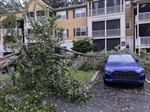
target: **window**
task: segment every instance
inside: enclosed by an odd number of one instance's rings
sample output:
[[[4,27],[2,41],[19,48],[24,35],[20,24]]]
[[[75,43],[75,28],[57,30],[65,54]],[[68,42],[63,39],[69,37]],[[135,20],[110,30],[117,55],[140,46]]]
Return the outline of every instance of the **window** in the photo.
[[[79,28],[75,28],[74,31],[74,36],[85,36],[86,34],[86,27],[81,27]]]
[[[37,16],[45,16],[45,12],[41,10],[36,12],[37,14]]]
[[[27,15],[27,17],[35,17],[34,13],[32,12],[28,12]]]
[[[127,22],[126,25],[126,29],[130,29],[131,27],[131,22]]]
[[[126,1],[125,4],[126,2],[126,8],[130,8],[130,4],[131,6],[130,1]]]
[[[31,33],[31,29],[28,29],[28,35],[32,34]]]
[[[63,37],[68,37],[68,29],[67,29],[63,31]]]
[[[68,37],[68,29],[65,29],[62,33],[58,31],[56,31],[56,35],[58,35],[56,37],[60,38],[61,37],[65,37],[63,38]]]
[[[81,9],[76,9],[75,12],[75,18],[85,17],[86,15],[86,8],[79,8]]]
[[[57,12],[56,15],[60,15],[60,18],[56,19],[59,20],[63,20],[67,19],[67,11],[60,11],[62,12]]]

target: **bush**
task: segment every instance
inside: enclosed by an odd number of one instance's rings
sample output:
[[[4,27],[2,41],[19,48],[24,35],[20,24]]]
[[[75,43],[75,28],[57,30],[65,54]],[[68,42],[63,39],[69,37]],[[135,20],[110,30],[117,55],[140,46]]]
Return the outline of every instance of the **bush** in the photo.
[[[92,58],[93,57],[83,57],[81,56],[76,58],[76,59],[72,65],[72,68],[75,70],[92,70],[94,69],[103,71],[104,62],[103,62],[108,55],[112,53],[125,53],[129,52],[134,58],[138,59],[140,64],[144,67],[146,72],[150,72],[150,52],[146,52],[146,50],[141,50],[139,54],[132,52],[130,52],[126,49],[122,50],[120,50],[114,51],[116,50],[109,51],[106,53],[104,53],[104,51],[97,53],[93,53],[93,55],[98,55]]]
[[[80,38],[78,39],[80,40],[74,41],[73,42],[73,46],[72,50],[75,51],[83,53],[86,53],[90,51],[94,48],[94,44],[92,44],[92,40],[89,38],[82,38],[84,39]]]

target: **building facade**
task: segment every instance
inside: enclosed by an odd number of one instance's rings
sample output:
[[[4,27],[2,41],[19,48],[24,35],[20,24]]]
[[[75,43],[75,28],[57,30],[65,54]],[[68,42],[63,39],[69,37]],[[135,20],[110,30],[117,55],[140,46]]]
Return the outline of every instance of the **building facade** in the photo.
[[[142,49],[147,49],[145,50],[150,51],[150,1],[148,0],[136,0],[133,2],[134,8],[134,22],[135,20],[134,24],[135,34],[134,33],[135,41],[135,51],[137,51],[137,52],[141,50]]]
[[[62,46],[68,48],[66,49],[70,49],[74,46],[72,46],[72,42],[73,40],[77,40],[79,38],[84,38],[88,36],[87,29],[87,6],[85,5],[79,5],[77,6],[69,7],[54,9],[54,13],[57,15],[61,15],[61,17],[56,20],[56,24],[59,26],[57,27],[61,27],[65,29],[63,33],[64,40],[61,45]]]
[[[40,0],[36,0],[37,4],[35,10],[32,9],[35,5],[34,0],[30,0],[28,4],[28,13],[26,17],[23,17],[23,12],[16,12],[17,20],[20,24],[17,30],[23,42],[34,43],[34,38],[31,42],[26,38],[26,34],[32,37],[30,30],[32,29],[30,18],[32,20],[36,20],[40,19],[45,16],[43,10],[44,6],[47,11],[49,16],[60,15],[60,17],[56,21],[57,26],[64,28],[63,35],[64,39],[61,43],[61,46],[65,47],[68,49],[72,49],[72,41],[81,38],[92,38],[95,45],[94,52],[98,52],[104,50],[105,52],[116,49],[114,48],[119,45],[121,50],[127,48],[131,51],[139,51],[143,48],[150,52],[150,31],[149,33],[150,25],[150,0],[86,0],[84,4],[59,8],[54,9],[46,4]],[[1,41],[1,53],[5,52],[2,47],[3,47],[3,38],[7,32],[8,28],[2,28],[0,34],[1,38],[0,43]],[[1,17],[1,20],[6,18],[6,14],[5,16]],[[13,30],[16,31],[16,28]]]
[[[105,52],[116,48],[114,47],[121,44],[121,49],[124,49],[125,47],[125,36],[126,38],[125,31],[125,6],[124,8],[125,1],[123,0],[100,0],[96,1],[92,0],[94,1],[88,1],[88,36],[94,39],[94,43],[96,44],[94,51],[99,51],[104,50]]]

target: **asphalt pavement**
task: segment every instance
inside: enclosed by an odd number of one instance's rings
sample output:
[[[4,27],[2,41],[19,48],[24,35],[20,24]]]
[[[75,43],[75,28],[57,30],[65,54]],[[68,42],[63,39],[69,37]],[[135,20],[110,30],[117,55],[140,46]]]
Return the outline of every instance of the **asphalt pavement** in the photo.
[[[116,83],[108,85],[104,85],[101,74],[99,74],[90,91],[93,95],[93,97],[83,105],[73,102],[69,102],[64,99],[60,97],[55,97],[55,94],[53,97],[52,95],[48,97],[47,101],[48,103],[49,99],[53,99],[55,103],[56,103],[58,107],[57,112],[150,112],[150,74],[147,74],[145,83],[144,87],[139,87],[135,84],[124,84]]]

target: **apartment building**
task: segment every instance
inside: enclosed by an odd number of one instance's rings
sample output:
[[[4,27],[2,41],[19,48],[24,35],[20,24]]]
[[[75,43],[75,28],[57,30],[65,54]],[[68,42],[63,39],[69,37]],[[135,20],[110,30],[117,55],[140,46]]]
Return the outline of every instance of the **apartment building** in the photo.
[[[94,39],[94,43],[96,44],[94,51],[98,51],[105,50],[105,52],[114,49],[116,45],[121,45],[120,48],[123,49],[126,47],[125,40],[126,42],[125,27],[125,8],[124,3],[125,5],[125,0],[96,0],[98,1],[93,0],[89,0],[87,6],[88,4],[88,35],[89,37]]]
[[[137,51],[137,52],[141,50],[141,49],[145,49],[150,52],[150,1],[148,0],[134,0],[132,3],[134,7],[134,27],[135,31],[134,35],[135,39],[135,51]]]
[[[17,18],[17,24],[20,25],[16,27],[16,26],[10,28],[6,26],[1,29],[0,30],[0,52],[2,57],[6,52],[12,52],[10,49],[7,49],[7,51],[4,49],[4,45],[3,45],[5,37],[6,38],[10,38],[11,40],[11,37],[9,36],[11,33],[18,34],[18,39],[20,39],[20,41],[23,41],[23,33],[22,33],[24,30],[24,22],[22,14],[24,12],[18,11],[20,12],[15,12],[15,14]],[[3,15],[1,18],[1,20],[3,20],[7,18],[11,13],[10,13]],[[9,40],[8,41],[9,43]]]
[[[25,18],[24,16],[24,41],[22,42],[26,43],[29,42],[27,43],[31,43],[31,44],[36,42],[31,32],[32,26],[31,27],[31,22],[33,22],[43,18],[46,16],[48,16],[52,17],[53,13],[53,8],[49,6],[42,1],[40,0],[35,0],[37,1],[33,0],[30,0],[27,7],[28,12],[26,16]],[[45,10],[47,13],[47,14],[43,11]],[[27,37],[31,38],[29,39],[25,38]],[[43,7],[46,9],[43,10]],[[36,7],[35,5],[36,3]],[[34,8],[35,6],[35,10]],[[29,36],[26,36],[27,35]]]
[[[149,33],[150,25],[150,4],[149,0],[86,0],[85,3],[78,5],[58,8],[54,9],[46,4],[40,0],[36,0],[37,4],[35,10],[33,10],[34,4],[35,6],[34,0],[30,0],[28,4],[28,13],[26,17],[22,17],[23,12],[16,12],[17,17],[20,24],[18,28],[11,29],[11,31],[15,31],[19,32],[19,34],[23,42],[34,43],[34,39],[29,41],[26,37],[25,31],[32,39],[32,35],[30,31],[32,28],[30,19],[33,21],[41,18],[45,16],[43,11],[43,7],[45,7],[47,11],[49,16],[56,15],[60,15],[60,18],[56,19],[56,24],[60,27],[64,28],[63,35],[64,39],[61,43],[61,46],[65,47],[68,49],[72,49],[72,41],[81,38],[86,38],[86,37],[94,39],[95,47],[92,51],[96,52],[104,50],[105,52],[109,51],[113,49],[118,45],[120,45],[120,49],[129,48],[130,51],[138,51],[142,48],[146,49],[146,50],[150,51],[150,31]],[[3,38],[10,28],[1,29],[1,39],[0,52],[5,52],[3,49]],[[2,19],[6,18],[7,15],[0,18]]]
[[[60,8],[56,9],[54,9],[55,14],[57,15],[61,15],[61,17],[56,20],[56,25],[57,23],[58,27],[61,27],[65,29],[63,33],[64,41],[63,40],[61,46],[68,48],[66,49],[70,49],[74,46],[72,46],[72,42],[73,40],[77,40],[79,38],[83,38],[87,37],[88,33],[87,35],[87,8],[86,4],[81,5],[69,7]]]

